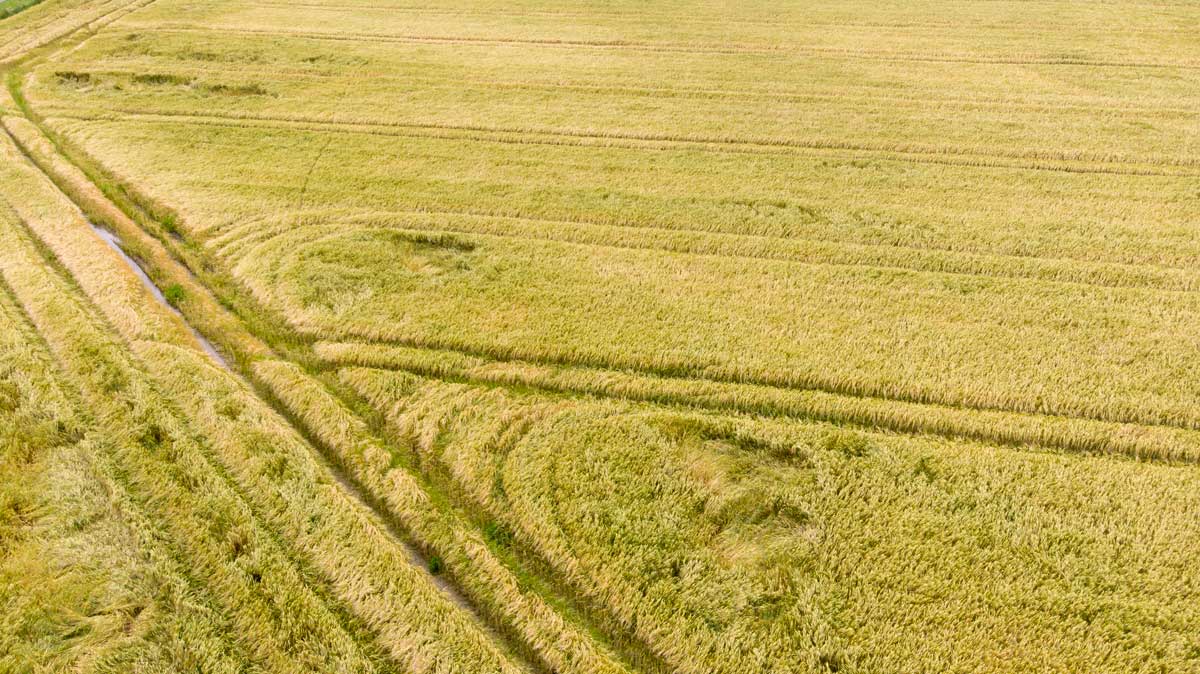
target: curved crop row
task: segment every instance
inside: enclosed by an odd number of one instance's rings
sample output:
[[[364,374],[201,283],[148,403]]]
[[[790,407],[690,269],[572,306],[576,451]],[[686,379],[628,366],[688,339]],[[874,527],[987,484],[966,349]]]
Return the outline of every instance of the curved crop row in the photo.
[[[1184,559],[1173,545],[1194,546],[1200,531],[1191,523],[1164,516],[1160,526],[1140,530],[1136,522],[1194,508],[1196,473],[1188,467],[1152,466],[1118,457],[1084,457],[850,430],[827,424],[704,415],[621,401],[599,401],[499,387],[445,382],[397,372],[348,367],[337,375],[384,415],[396,436],[413,438],[424,471],[442,473],[499,525],[496,535],[530,547],[581,595],[599,603],[678,672],[889,671],[935,667],[938,661],[984,662],[995,655],[995,629],[1027,645],[1016,656],[1035,669],[1051,661],[1088,671],[1113,668],[1102,634],[1118,623],[1171,650],[1152,657],[1187,662],[1186,627],[1200,615],[1171,598],[1183,585],[1158,593],[1144,584],[1080,588],[1079,580],[1141,575],[1111,551],[1125,548],[1156,569],[1175,569]],[[1049,621],[1027,619],[1054,609],[1065,596],[1105,627],[1065,635]],[[1139,611],[1149,591],[1173,605],[1169,626]],[[989,607],[989,621],[971,622],[982,604]],[[1113,516],[1133,524],[1136,535],[1109,519]],[[1142,493],[1155,493],[1155,504],[1137,503]],[[1035,634],[1056,635],[1042,646]],[[1112,510],[1116,503],[1144,514]]]
[[[407,472],[389,449],[373,436],[365,423],[332,397],[322,385],[293,364],[281,361],[261,360],[252,365],[253,373],[315,437],[335,453],[336,462],[383,504],[388,514],[398,519],[424,549],[437,552],[458,585],[497,622],[510,628],[551,671],[564,672],[616,673],[628,671],[578,626],[566,621],[536,593],[524,588],[471,527],[433,504],[423,487]]]
[[[970,410],[884,399],[693,379],[651,376],[632,372],[483,358],[455,352],[444,352],[390,345],[342,342],[318,342],[313,349],[328,365],[397,369],[427,376],[487,384],[533,387],[549,391],[592,395],[726,411],[819,420],[906,433],[933,434],[1012,445],[1046,447],[1078,452],[1124,454],[1135,458],[1200,462],[1200,434],[1192,430],[1010,412]]]

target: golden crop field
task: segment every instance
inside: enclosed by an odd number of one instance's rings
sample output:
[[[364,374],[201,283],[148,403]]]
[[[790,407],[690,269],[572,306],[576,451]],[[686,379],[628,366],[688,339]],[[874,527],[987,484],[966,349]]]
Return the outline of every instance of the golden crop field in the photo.
[[[861,674],[1200,673],[1200,20],[1196,0],[956,0],[811,2],[462,0],[0,0],[0,673]]]

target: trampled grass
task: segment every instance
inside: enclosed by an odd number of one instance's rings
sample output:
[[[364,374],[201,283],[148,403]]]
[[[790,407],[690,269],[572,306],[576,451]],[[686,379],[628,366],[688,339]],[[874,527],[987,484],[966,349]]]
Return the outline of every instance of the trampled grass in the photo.
[[[973,671],[1200,672],[1198,547],[1200,260],[1200,10],[1193,3],[959,1],[813,3],[457,1],[424,8],[394,0],[43,0],[0,23],[0,539],[0,668],[26,671],[712,673]],[[105,227],[166,300],[161,304],[88,224]]]
[[[155,389],[137,374],[112,337],[84,313],[65,285],[58,283],[38,261],[31,247],[13,230],[14,220],[4,222],[3,277],[67,374],[78,383],[85,401],[96,409],[103,424],[98,429],[111,443],[112,460],[118,464],[126,482],[167,531],[182,566],[199,577],[219,598],[237,636],[237,648],[246,652],[249,660],[266,669],[284,668],[289,661],[316,663],[331,658],[354,671],[371,671],[369,661],[328,608],[301,579],[296,569],[218,473],[180,422],[162,403]],[[223,649],[236,645],[230,638],[217,645]],[[280,608],[293,607],[285,620]]]
[[[0,407],[0,472],[3,476],[0,578],[0,601],[3,605],[3,627],[0,631],[0,666],[9,671],[109,671],[171,672],[198,665],[209,671],[235,672],[246,665],[245,655],[232,648],[230,628],[213,607],[213,597],[192,582],[164,548],[161,530],[135,505],[115,477],[104,452],[108,439],[96,431],[53,376],[53,361],[6,292],[0,295],[0,312],[5,328],[0,335],[0,379],[4,397]]]

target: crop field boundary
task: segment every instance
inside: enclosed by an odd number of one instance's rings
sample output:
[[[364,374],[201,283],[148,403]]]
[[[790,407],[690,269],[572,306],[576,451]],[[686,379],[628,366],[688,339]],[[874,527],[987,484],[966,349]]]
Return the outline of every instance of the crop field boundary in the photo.
[[[43,0],[4,0],[0,2],[0,20],[13,16],[18,13],[39,4]]]
[[[71,7],[39,24],[31,25],[25,32],[29,35],[23,40],[14,40],[0,48],[0,66],[11,65],[26,57],[28,53],[70,37],[82,29],[94,31],[128,14],[149,5],[156,0],[109,0],[99,4],[101,8],[110,5],[115,5],[98,13],[86,11],[92,7],[90,3],[82,5],[83,11],[77,11],[78,7]],[[54,26],[60,22],[65,25]]]
[[[159,225],[154,233],[160,245],[174,244],[175,246],[186,245],[193,251],[187,258],[170,257],[174,264],[179,264],[193,270],[188,274],[194,278],[203,279],[213,273],[205,271],[210,269],[215,270],[219,269],[219,264],[202,253],[200,248],[194,244],[187,243],[186,237],[179,235],[165,235],[166,230]],[[128,215],[135,216],[143,221],[154,221],[153,210],[155,206],[149,205],[131,186],[112,184],[112,177],[102,177],[98,180],[89,176],[89,179],[101,185],[108,185],[107,189],[103,190],[107,195],[117,191],[133,200],[139,211]],[[625,643],[623,648],[631,660],[638,663],[644,671],[654,671],[658,670],[646,656],[629,655],[633,653],[646,652],[646,647],[630,643]],[[309,362],[308,358],[300,354],[306,350],[301,345],[307,342],[306,338],[289,338],[284,348],[284,353],[288,353],[290,358],[295,358],[300,362]],[[233,301],[225,293],[232,287],[228,284],[213,284],[206,281],[205,284],[221,289],[216,290],[217,301],[224,305],[235,306],[244,306],[243,302],[250,302],[249,298],[241,298]],[[1087,440],[1068,445],[1073,450],[1077,451],[1081,450],[1090,452],[1103,451],[1107,449],[1094,444],[1088,444]],[[604,609],[590,608],[585,606],[578,609],[584,614],[590,615],[595,622],[603,624]],[[1135,455],[1141,454],[1145,458],[1165,458],[1161,456],[1155,456],[1144,446],[1138,445],[1132,450]],[[1028,440],[1028,436],[1022,436],[1017,440],[1013,441],[1009,444],[1023,446],[1036,446]],[[268,391],[258,390],[279,409],[280,400]],[[201,332],[215,341],[229,343],[228,339],[222,341],[223,334],[212,334],[201,328]],[[526,557],[526,563],[532,563],[536,568],[543,569],[549,568],[545,562]],[[808,418],[822,419],[821,415],[810,410],[797,416]],[[198,325],[201,321],[196,320],[197,311],[188,312],[186,303],[183,309],[186,315]],[[103,170],[96,168],[95,160],[86,160],[76,165],[89,167],[93,170]],[[300,424],[299,429],[304,429],[304,436],[312,440],[314,436],[311,428]],[[294,412],[284,409],[282,413],[295,424],[297,418]],[[864,427],[883,427],[886,425],[876,422],[862,421]],[[388,514],[379,512],[377,504],[370,507],[380,517],[388,518]],[[154,265],[150,264],[151,275],[160,278],[163,271],[159,270],[157,276],[153,271]],[[64,149],[60,147],[60,151],[70,153],[79,151],[69,147]],[[961,435],[969,437],[971,432],[955,432],[948,435]],[[678,405],[679,401],[658,400],[657,402]],[[440,375],[453,382],[455,376],[444,373]],[[242,358],[238,358],[235,351],[235,360],[240,363],[252,362]],[[471,518],[476,522],[482,521],[482,516],[476,514]],[[559,586],[559,581],[551,579],[550,583],[554,586]],[[1053,443],[1043,443],[1043,446],[1053,446]],[[1172,456],[1171,460],[1180,460],[1180,457]],[[327,454],[325,461],[332,461]],[[328,446],[324,445],[326,449],[322,451],[328,451]],[[183,260],[190,260],[190,265]],[[271,341],[270,337],[261,335]],[[361,405],[355,407],[361,410]],[[737,409],[735,406],[727,409]],[[690,406],[687,402],[683,406]],[[577,601],[571,598],[570,602]],[[22,97],[21,103],[25,104]],[[1149,445],[1154,446],[1152,441]],[[515,562],[511,559],[510,564]]]

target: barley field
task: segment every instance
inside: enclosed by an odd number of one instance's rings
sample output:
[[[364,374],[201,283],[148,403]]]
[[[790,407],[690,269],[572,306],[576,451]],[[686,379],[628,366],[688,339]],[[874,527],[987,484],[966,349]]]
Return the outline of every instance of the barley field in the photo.
[[[1200,5],[1192,0],[958,0],[810,2],[463,0],[0,0],[0,672],[192,673],[869,674],[1200,673],[1200,63]]]

